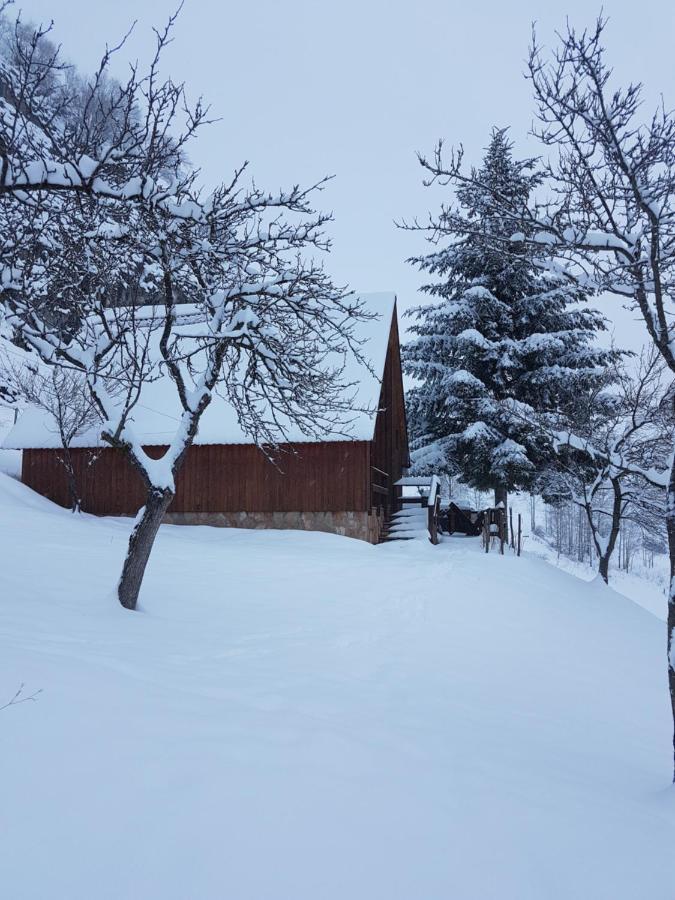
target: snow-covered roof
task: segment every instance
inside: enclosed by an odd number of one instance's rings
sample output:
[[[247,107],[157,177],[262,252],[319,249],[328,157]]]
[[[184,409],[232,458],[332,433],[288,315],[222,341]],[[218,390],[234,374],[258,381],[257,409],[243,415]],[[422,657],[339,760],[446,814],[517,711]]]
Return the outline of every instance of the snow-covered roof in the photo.
[[[392,293],[360,294],[365,311],[377,316],[355,323],[354,336],[361,342],[360,351],[372,366],[372,372],[354,356],[346,360],[342,377],[348,388],[348,396],[353,398],[354,415],[347,433],[325,434],[320,440],[372,440],[396,296]],[[135,431],[143,445],[162,445],[170,442],[179,420],[180,406],[175,386],[168,375],[144,385],[140,399],[132,414]],[[55,422],[49,414],[35,407],[27,407],[6,437],[2,446],[13,449],[57,448],[61,446]],[[194,444],[247,444],[253,441],[242,431],[233,408],[216,393],[201,420]],[[94,447],[103,445],[97,429],[93,428],[72,440],[71,447]],[[289,426],[286,436],[289,442],[318,441],[318,437],[305,435],[297,427]]]
[[[398,479],[393,485],[397,486],[430,487],[432,475],[426,476],[404,476]]]

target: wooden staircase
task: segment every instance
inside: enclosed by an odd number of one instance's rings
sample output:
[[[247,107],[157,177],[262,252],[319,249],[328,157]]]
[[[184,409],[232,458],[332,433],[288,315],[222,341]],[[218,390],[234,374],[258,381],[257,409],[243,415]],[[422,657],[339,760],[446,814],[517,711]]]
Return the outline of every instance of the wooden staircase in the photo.
[[[420,539],[428,539],[434,545],[439,543],[440,485],[439,479],[435,475],[426,480],[429,485],[429,494],[416,497],[400,497],[402,508],[388,517],[380,535],[379,544],[394,541]]]
[[[419,525],[425,512],[418,501],[414,509],[411,504],[406,504],[403,509],[388,516],[380,533],[379,544],[385,544],[391,541],[410,541],[419,536]]]
[[[426,505],[422,506],[418,499],[416,504],[405,504],[403,509],[390,515],[386,521],[381,533],[379,543],[386,543],[394,541],[403,541],[412,540],[428,534],[427,529],[427,516]]]

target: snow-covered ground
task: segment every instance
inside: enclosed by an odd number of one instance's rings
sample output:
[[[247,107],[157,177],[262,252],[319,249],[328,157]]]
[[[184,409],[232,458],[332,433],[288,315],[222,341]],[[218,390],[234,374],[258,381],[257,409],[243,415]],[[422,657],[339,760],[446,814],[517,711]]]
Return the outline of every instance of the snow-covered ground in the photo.
[[[614,566],[609,569],[610,584],[612,588],[635,602],[665,622],[667,618],[667,588],[669,580],[668,568],[670,564],[666,555],[656,555],[654,567],[650,568],[640,564],[639,559],[635,562],[631,571],[627,572]],[[536,535],[528,535],[526,545],[531,555],[538,557],[585,581],[590,581],[598,577],[597,568],[585,562],[581,563],[570,559],[561,554],[557,554],[554,548]]]
[[[165,527],[161,530],[136,615],[117,607],[112,595],[130,522],[79,517],[55,507],[6,476],[0,476],[0,689],[7,700],[21,681],[29,693],[42,687],[38,700],[0,711],[1,754],[0,849],[1,895],[12,900],[435,900],[669,900],[675,897],[675,793],[670,783],[670,725],[664,666],[664,625],[657,617],[597,582],[585,583],[535,557],[484,555],[474,539],[451,538],[435,548],[422,539],[377,547],[323,534]]]
[[[656,554],[653,567],[643,566],[637,553],[630,572],[618,568],[618,548],[611,561],[609,575],[611,588],[632,600],[664,621],[667,621],[667,593],[669,581],[669,556]],[[554,547],[538,535],[531,533],[530,524],[530,494],[514,494],[510,499],[516,523],[518,511],[522,515],[523,545],[531,556],[535,556],[585,581],[591,581],[598,577],[597,562],[592,566],[585,562],[579,562],[556,552]],[[543,499],[536,497],[536,514],[540,522],[543,518],[545,506]]]
[[[14,423],[15,416],[13,410],[0,404],[0,473],[10,474],[14,477],[20,477],[21,467],[21,451],[3,449],[2,442]]]

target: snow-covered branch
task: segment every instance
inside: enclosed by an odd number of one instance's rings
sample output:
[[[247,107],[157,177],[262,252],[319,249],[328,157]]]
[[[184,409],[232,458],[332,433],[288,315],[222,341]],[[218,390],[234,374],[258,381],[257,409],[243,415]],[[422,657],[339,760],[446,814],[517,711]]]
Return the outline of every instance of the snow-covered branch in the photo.
[[[109,80],[110,57],[125,44],[107,50],[93,79],[66,78],[57,51],[48,42],[48,31],[15,28],[8,49],[12,64],[3,66],[0,77],[0,272],[6,321],[47,366],[73,373],[86,386],[100,422],[98,440],[126,455],[144,483],[148,499],[133,534],[119,589],[121,603],[134,607],[152,541],[175,492],[176,477],[215,392],[229,400],[244,431],[256,442],[275,445],[293,426],[309,436],[348,428],[354,414],[344,376],[346,357],[362,355],[353,325],[365,316],[357,299],[335,284],[310,254],[330,247],[324,230],[331,217],[314,209],[314,200],[327,181],[266,193],[249,180],[246,163],[207,196],[198,187],[198,171],[187,163],[186,148],[208,119],[201,101],[189,107],[184,87],[159,77],[159,64],[175,23],[175,15],[157,35],[155,53],[144,75],[134,64],[124,85]],[[136,425],[145,386],[167,377],[182,409],[164,456],[156,460],[143,448]]]

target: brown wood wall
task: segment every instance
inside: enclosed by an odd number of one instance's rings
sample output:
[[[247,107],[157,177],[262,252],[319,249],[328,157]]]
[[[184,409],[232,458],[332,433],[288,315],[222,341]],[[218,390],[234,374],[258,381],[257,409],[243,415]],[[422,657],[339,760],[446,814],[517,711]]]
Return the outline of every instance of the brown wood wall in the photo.
[[[393,483],[403,475],[403,468],[409,466],[409,453],[398,327],[396,311],[394,312],[382,382],[378,414],[376,421],[374,440],[371,445],[371,465],[387,473],[390,491],[389,500],[389,507],[394,510],[400,491],[393,488]],[[371,471],[371,479],[376,480],[378,476]]]
[[[199,445],[190,448],[177,481],[177,494],[169,512],[307,512],[366,511],[383,502],[372,490],[373,483],[386,483],[372,471],[373,466],[387,473],[389,494],[386,505],[390,510],[396,507],[397,492],[392,486],[409,462],[409,458],[397,320],[394,312],[383,378],[373,441],[342,441],[298,444],[278,454],[276,466],[254,445]],[[141,479],[121,451],[107,448],[98,451],[81,449],[71,451],[84,510],[97,514],[134,514],[145,500]],[[30,487],[66,507],[69,502],[65,473],[60,459],[63,451],[34,449],[23,451],[22,480]],[[156,459],[165,452],[166,447],[147,447],[147,452]]]
[[[169,512],[310,511],[356,511],[369,509],[367,476],[369,443],[340,441],[297,444],[294,449],[278,454],[276,467],[258,447],[250,445],[199,445],[190,448],[177,481],[177,494]],[[71,451],[84,510],[97,514],[119,515],[135,513],[145,500],[141,479],[121,451],[107,448],[99,451],[80,449]],[[67,483],[59,452],[52,450],[25,450],[23,454],[22,480],[30,487],[64,507],[68,505]],[[147,447],[149,454],[158,458],[166,449],[162,447]]]

